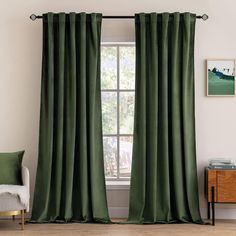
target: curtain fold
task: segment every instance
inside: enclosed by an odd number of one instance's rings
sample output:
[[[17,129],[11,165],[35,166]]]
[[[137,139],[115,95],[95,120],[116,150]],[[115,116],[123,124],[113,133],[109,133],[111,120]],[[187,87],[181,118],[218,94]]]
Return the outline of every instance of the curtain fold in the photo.
[[[43,15],[43,52],[41,94],[40,130],[39,139],[39,152],[35,191],[31,222],[68,222],[72,221],[89,222],[110,222],[108,214],[105,185],[103,158],[101,108],[100,79],[100,43],[102,15],[94,13],[90,14],[81,13],[59,14],[48,13]]]
[[[130,197],[129,223],[156,223],[189,222],[202,223],[199,211],[196,158],[195,135],[194,81],[194,40],[196,15],[188,13],[165,13],[159,14],[155,13],[147,14],[141,13],[135,15],[136,37],[136,81],[134,139],[132,167]]]

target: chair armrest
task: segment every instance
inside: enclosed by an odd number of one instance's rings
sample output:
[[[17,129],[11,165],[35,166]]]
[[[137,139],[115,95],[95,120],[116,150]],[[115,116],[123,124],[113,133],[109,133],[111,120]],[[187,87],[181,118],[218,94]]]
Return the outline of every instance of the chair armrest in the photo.
[[[30,190],[30,180],[29,171],[27,167],[23,166],[22,167],[22,172],[21,170],[22,174],[22,179],[23,185],[27,187],[28,190]]]
[[[28,192],[29,195],[30,193],[30,180],[29,171],[27,167],[23,166],[22,167],[21,171],[22,179],[23,186],[25,186],[27,188]],[[26,212],[29,212],[29,203],[26,209]]]

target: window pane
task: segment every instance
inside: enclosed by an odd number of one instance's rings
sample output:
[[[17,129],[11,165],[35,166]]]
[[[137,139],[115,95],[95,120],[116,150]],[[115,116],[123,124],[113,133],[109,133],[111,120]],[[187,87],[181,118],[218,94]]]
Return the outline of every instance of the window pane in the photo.
[[[117,93],[115,92],[102,92],[102,114],[103,130],[103,134],[116,134],[117,132]]]
[[[117,138],[115,137],[105,137],[103,138],[104,156],[104,163],[105,173],[105,177],[116,177],[117,175]]]
[[[133,134],[134,113],[134,92],[120,92],[120,134]]]
[[[134,89],[135,87],[135,48],[134,46],[130,47],[126,46],[127,47],[120,47],[120,89]]]
[[[102,46],[101,49],[101,89],[116,89],[117,87],[117,48],[115,47]]]
[[[130,177],[131,173],[131,169],[132,155],[132,150],[133,140],[132,136],[121,136],[120,139],[120,163],[119,161],[120,169],[120,177]]]

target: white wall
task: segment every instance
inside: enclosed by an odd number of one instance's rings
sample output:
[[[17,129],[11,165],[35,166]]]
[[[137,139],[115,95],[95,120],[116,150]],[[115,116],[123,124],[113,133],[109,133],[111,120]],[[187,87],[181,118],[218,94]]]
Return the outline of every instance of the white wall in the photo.
[[[30,168],[31,176],[31,195],[33,195],[37,157],[37,152],[39,121],[40,89],[41,55],[42,45],[42,29],[40,20],[33,22],[29,20],[29,15],[33,13],[39,14],[50,11],[57,12],[79,12],[83,11],[90,12],[101,12],[105,15],[131,15],[137,12],[171,12],[178,11],[183,12],[188,11],[200,14],[207,13],[210,18],[205,22],[197,20],[195,54],[196,96],[197,152],[201,207],[205,216],[205,201],[203,193],[203,171],[209,158],[216,157],[225,157],[236,158],[235,136],[236,132],[236,97],[220,98],[205,97],[205,70],[204,59],[209,58],[236,58],[236,32],[235,28],[236,18],[236,0],[200,0],[196,1],[182,0],[164,0],[160,1],[154,0],[121,0],[117,1],[99,0],[83,0],[79,1],[71,0],[26,0],[22,1],[16,0],[10,0],[1,2],[0,28],[0,152],[26,149],[24,164]],[[113,20],[103,20],[103,37],[104,41],[134,40],[134,25],[132,20],[117,21]],[[126,212],[128,203],[128,190],[108,190],[109,207]],[[230,210],[224,205],[216,213],[219,217],[236,218],[236,209]]]

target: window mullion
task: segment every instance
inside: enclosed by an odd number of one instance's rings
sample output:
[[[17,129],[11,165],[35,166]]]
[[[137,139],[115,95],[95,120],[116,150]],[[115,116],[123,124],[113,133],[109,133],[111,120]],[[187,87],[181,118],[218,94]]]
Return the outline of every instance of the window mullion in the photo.
[[[117,137],[117,134],[103,134],[104,137]],[[133,136],[133,134],[129,134],[125,133],[127,134],[119,134],[119,136],[129,136],[127,137],[132,136]]]
[[[119,46],[117,46],[117,178],[119,181],[120,177],[120,141],[119,137],[120,129],[119,125],[120,123],[120,111],[119,113],[120,109],[119,96],[120,82],[119,84],[120,76],[120,61],[119,54],[120,56],[119,50]]]
[[[117,92],[117,89],[101,89],[101,92]],[[135,92],[135,90],[131,89],[119,89],[120,92]]]

